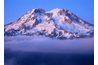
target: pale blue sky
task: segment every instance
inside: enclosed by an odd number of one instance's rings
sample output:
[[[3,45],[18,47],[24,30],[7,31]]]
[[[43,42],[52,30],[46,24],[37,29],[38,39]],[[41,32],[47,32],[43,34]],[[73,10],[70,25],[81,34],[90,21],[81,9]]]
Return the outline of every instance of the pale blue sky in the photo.
[[[93,24],[94,20],[94,4],[93,0],[5,0],[5,6],[4,4],[5,10],[5,24],[9,23],[10,22],[14,21],[27,12],[28,10],[32,10],[34,8],[42,8],[46,10],[50,10],[54,8],[65,8],[66,10],[66,8],[70,10],[81,18]]]

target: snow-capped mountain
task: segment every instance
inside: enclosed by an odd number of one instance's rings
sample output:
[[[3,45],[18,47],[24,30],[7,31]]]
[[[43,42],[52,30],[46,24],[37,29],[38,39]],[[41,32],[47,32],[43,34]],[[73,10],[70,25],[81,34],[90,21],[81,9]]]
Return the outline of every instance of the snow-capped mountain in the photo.
[[[83,20],[74,14],[70,11],[66,9],[61,9],[57,8],[49,11],[45,11],[44,9],[37,8],[39,9],[34,9],[31,11],[29,11],[24,15],[14,22],[8,23],[10,24],[5,25],[4,30],[5,33],[3,34],[8,35],[32,35],[30,36],[37,35],[41,35],[49,37],[60,38],[71,38],[82,37],[86,37],[93,36],[94,30],[94,29],[93,25]]]

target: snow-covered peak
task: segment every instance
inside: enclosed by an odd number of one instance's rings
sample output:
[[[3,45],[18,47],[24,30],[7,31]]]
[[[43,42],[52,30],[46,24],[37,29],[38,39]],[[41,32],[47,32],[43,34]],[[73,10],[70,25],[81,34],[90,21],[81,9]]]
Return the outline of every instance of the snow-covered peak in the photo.
[[[57,15],[61,12],[60,11],[64,10],[62,9],[56,8],[51,10],[47,12],[49,13],[53,13],[53,16],[59,16]]]
[[[45,11],[44,9],[39,8],[37,9],[32,9],[32,11],[29,11],[17,20],[16,21],[9,24],[5,25],[4,32],[5,30],[5,35],[25,35],[23,34],[28,35],[42,35],[50,37],[61,38],[72,38],[77,37],[92,36],[94,32],[94,27],[74,14],[70,11],[66,9],[67,10],[63,9],[56,8],[54,9],[49,11]]]
[[[39,9],[35,9],[34,12],[35,13],[45,13],[45,10],[41,8],[37,8]]]
[[[50,12],[55,13],[56,11],[56,13],[60,11],[62,9],[56,8],[51,10],[50,11]]]

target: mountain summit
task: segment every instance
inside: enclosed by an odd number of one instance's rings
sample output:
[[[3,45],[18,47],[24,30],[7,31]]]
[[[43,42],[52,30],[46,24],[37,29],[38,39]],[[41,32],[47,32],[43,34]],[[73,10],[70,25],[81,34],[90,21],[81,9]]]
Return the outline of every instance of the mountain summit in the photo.
[[[44,9],[38,8],[39,9],[34,9],[31,11],[29,11],[24,15],[14,22],[12,22],[4,26],[4,35],[10,36],[19,35],[29,35],[31,36],[36,35],[40,35],[49,37],[60,38],[71,38],[84,37],[88,37],[93,36],[94,30],[94,29],[93,25],[85,21],[74,14],[70,11],[66,9],[61,9],[57,8],[49,11],[45,11]]]

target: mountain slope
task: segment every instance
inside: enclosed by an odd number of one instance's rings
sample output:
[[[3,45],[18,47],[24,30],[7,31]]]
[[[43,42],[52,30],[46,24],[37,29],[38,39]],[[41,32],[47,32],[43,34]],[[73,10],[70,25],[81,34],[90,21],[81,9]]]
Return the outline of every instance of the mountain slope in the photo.
[[[24,15],[14,22],[10,23],[6,25],[5,24],[4,31],[5,33],[3,34],[8,35],[41,35],[49,37],[62,38],[71,38],[82,37],[86,37],[93,36],[94,30],[94,28],[92,24],[88,23],[77,16],[70,11],[65,9],[61,9],[57,8],[50,11],[46,11],[43,9],[37,8],[39,9],[33,9],[33,10],[28,12]]]

